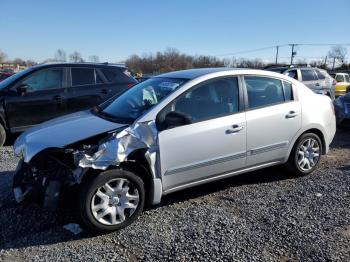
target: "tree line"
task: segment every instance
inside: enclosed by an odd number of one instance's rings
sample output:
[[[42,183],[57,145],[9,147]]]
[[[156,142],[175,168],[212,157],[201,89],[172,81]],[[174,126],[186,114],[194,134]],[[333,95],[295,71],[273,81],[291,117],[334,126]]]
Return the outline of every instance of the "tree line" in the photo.
[[[254,59],[238,58],[234,57],[228,58],[219,58],[215,56],[199,55],[188,55],[173,48],[169,48],[165,50],[166,51],[147,54],[141,56],[134,54],[128,57],[124,62],[132,73],[137,74],[155,74],[172,71],[194,68],[217,67],[253,68],[257,68],[259,69],[274,65],[273,63],[269,63],[258,58]],[[340,69],[350,70],[350,63],[346,63],[347,50],[342,46],[333,46],[328,53],[325,59],[321,59],[307,62],[305,59],[297,59],[295,64],[300,65],[310,65],[314,67],[325,68],[334,68],[335,64]],[[78,50],[68,54],[62,49],[58,49],[52,58],[48,58],[42,63],[53,62],[92,62],[97,63],[101,61],[97,55],[90,55],[86,61]],[[16,58],[12,60],[7,60],[7,55],[0,50],[0,63],[11,63],[23,66],[31,66],[38,63],[36,61],[30,60],[24,60],[20,58]]]

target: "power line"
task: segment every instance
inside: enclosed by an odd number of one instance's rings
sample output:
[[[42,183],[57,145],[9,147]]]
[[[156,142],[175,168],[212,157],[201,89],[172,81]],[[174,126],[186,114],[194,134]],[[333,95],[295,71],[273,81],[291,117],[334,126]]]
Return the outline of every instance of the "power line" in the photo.
[[[230,53],[222,54],[213,55],[218,57],[223,56],[233,56],[239,54],[249,53],[261,51],[265,50],[278,48],[281,47],[292,46],[292,50],[294,46],[339,46],[337,45],[344,46],[350,46],[350,43],[332,43],[326,44],[324,43],[320,44],[302,43],[300,44],[287,44],[277,45],[265,47],[254,49],[239,51]]]
[[[274,46],[265,47],[261,48],[253,49],[242,51],[232,53],[220,54],[214,55],[217,56],[228,56],[240,54],[244,53],[248,53],[260,51],[265,50],[272,49],[276,48],[276,45]],[[285,45],[278,45],[279,47],[288,46],[287,44]]]

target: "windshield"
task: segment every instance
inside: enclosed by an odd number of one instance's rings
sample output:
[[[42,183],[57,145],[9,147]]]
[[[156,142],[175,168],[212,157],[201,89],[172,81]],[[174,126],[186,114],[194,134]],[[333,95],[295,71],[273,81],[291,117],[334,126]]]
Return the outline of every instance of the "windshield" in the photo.
[[[126,123],[132,123],[138,118],[173,92],[186,82],[188,80],[175,78],[152,78],[140,83],[118,96],[114,100],[110,100],[104,103],[97,108],[97,111],[100,115],[105,116],[119,122]]]
[[[18,79],[32,70],[32,68],[30,67],[17,73],[11,76],[0,82],[0,89],[2,89],[8,86],[8,84],[9,84]]]

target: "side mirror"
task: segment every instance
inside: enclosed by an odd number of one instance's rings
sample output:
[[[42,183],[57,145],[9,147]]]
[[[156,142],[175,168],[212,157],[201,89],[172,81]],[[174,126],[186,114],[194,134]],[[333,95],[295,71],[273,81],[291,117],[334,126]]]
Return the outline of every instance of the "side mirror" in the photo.
[[[175,111],[171,111],[165,115],[164,119],[162,120],[157,121],[157,126],[159,130],[159,131],[176,127],[185,125],[193,123],[192,122],[191,117],[188,115],[187,114]]]
[[[27,93],[27,90],[28,86],[24,84],[22,84],[18,86],[17,85],[16,89],[19,95],[23,95],[22,96]]]

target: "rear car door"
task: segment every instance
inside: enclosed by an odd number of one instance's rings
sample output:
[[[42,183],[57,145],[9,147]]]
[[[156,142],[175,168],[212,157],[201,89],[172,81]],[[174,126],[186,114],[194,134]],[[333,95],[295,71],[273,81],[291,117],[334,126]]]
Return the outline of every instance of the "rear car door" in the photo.
[[[70,85],[68,89],[67,96],[67,109],[69,113],[75,112],[88,109],[100,104],[111,96],[111,92],[106,84],[103,80],[98,71],[93,67],[70,67]]]
[[[294,99],[293,92],[293,88],[290,82],[275,78],[255,76],[245,76],[244,81],[247,93],[247,109],[246,113],[247,129],[247,167],[281,161],[286,155],[290,142],[301,127],[301,107],[300,102]]]
[[[134,85],[137,82],[133,78],[125,76],[126,80],[119,73],[118,67],[112,67],[109,69],[106,67],[71,67],[70,72],[70,85],[68,89],[67,106],[68,113],[71,113],[91,108],[100,104],[117,94]]]
[[[67,70],[63,67],[53,67],[36,71],[14,85],[11,89],[10,94],[6,97],[5,104],[9,125],[12,132],[21,131],[31,126],[65,114],[66,112],[66,96]]]
[[[192,120],[191,124],[168,129],[159,132],[159,144],[161,167],[161,173],[163,177],[163,189],[166,191],[176,188],[183,187],[187,184],[213,178],[245,167],[246,155],[246,126],[245,114],[240,107],[240,94],[237,77],[226,77],[207,81],[192,88],[188,91],[178,97],[175,101],[165,108],[166,110],[179,112],[188,115]]]

